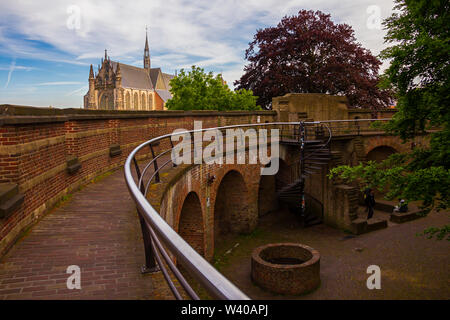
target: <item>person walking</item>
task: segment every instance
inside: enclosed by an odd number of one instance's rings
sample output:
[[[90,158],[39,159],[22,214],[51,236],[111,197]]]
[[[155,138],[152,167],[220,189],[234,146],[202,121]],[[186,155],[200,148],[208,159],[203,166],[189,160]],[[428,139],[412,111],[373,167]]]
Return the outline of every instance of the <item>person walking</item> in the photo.
[[[364,193],[364,199],[367,209],[368,215],[367,219],[371,219],[373,215],[374,211],[373,209],[375,205],[375,201],[374,194],[373,190],[371,188],[367,188]]]

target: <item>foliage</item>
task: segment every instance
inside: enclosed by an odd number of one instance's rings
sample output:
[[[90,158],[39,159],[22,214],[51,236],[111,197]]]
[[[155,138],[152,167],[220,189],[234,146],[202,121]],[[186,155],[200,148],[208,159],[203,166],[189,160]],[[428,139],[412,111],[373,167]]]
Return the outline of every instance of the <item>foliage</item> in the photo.
[[[379,78],[378,73],[381,62],[356,41],[353,29],[348,24],[336,24],[331,21],[330,16],[319,11],[312,11],[300,10],[297,16],[284,17],[277,26],[258,30],[245,53],[245,57],[250,63],[245,67],[243,76],[235,83],[238,87],[252,90],[259,97],[258,102],[266,108],[270,106],[272,98],[293,92],[298,93],[324,93],[336,95],[346,95],[351,106],[375,109],[388,106],[391,102],[389,90],[378,87]]]
[[[430,239],[435,235],[437,240],[441,240],[445,238],[447,236],[446,240],[450,241],[450,225],[445,225],[445,226],[441,228],[431,227],[424,230],[422,234],[417,234],[420,236],[424,236],[425,234],[427,238]]]
[[[450,89],[449,85],[450,65],[449,61],[450,43],[450,3],[446,1],[432,0],[409,1],[405,0],[397,0],[395,9],[399,11],[383,22],[388,31],[385,40],[393,45],[382,52],[381,56],[386,59],[391,59],[391,64],[383,78],[383,86],[389,86],[396,92],[398,111],[385,127],[387,133],[395,135],[407,141],[430,130],[430,146],[421,147],[408,154],[397,154],[380,163],[371,162],[354,167],[343,166],[331,170],[330,178],[338,176],[348,181],[361,180],[373,187],[388,191],[387,198],[403,198],[410,201],[421,200],[427,213],[434,208],[444,209],[449,207],[450,179],[450,135],[449,122],[450,118],[449,101]],[[443,228],[444,232],[448,232],[449,228]]]
[[[402,12],[395,13],[383,23],[388,29],[386,40],[394,45],[382,51],[381,56],[386,59],[392,59],[391,65],[386,72],[387,77],[397,93],[398,97],[397,107],[398,111],[386,128],[389,133],[396,134],[405,140],[410,139],[428,129],[439,126],[442,130],[431,135],[430,149],[417,151],[413,158],[416,163],[416,167],[443,166],[448,169],[450,156],[450,131],[449,126],[450,114],[449,110],[450,100],[450,84],[449,80],[450,70],[449,54],[450,50],[450,3],[446,1],[426,0],[414,1],[396,0],[396,9]]]
[[[433,167],[414,170],[410,170],[410,163],[406,163],[411,155],[394,155],[388,159],[379,163],[371,161],[365,164],[360,164],[357,166],[341,166],[331,169],[328,177],[333,178],[339,177],[346,182],[359,181],[363,185],[386,193],[385,197],[389,200],[396,199],[405,199],[408,201],[422,201],[422,209],[427,214],[432,208],[441,209],[445,209],[449,207],[450,191],[450,170],[440,167]]]
[[[234,92],[230,90],[223,80],[220,74],[214,76],[212,72],[206,73],[201,67],[192,66],[191,70],[187,72],[182,69],[180,73],[174,78],[170,82],[171,87],[172,99],[167,101],[166,106],[169,110],[217,110],[221,111],[230,110],[259,110],[260,106],[256,106],[256,98],[252,92],[244,89],[238,90]]]

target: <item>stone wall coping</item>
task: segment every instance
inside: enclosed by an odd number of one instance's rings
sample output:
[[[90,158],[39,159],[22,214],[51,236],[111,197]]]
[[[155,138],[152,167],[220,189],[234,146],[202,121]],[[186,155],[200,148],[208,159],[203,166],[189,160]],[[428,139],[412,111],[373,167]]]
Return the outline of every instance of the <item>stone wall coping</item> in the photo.
[[[226,111],[204,110],[192,110],[188,111],[178,110],[149,111],[113,110],[98,110],[70,108],[47,108],[4,104],[0,106],[0,126],[7,125],[33,124],[53,122],[61,122],[77,120],[117,119],[148,118],[188,117],[193,116],[197,117],[202,116],[232,116],[255,115],[276,115],[276,111],[269,110],[247,111]]]
[[[348,113],[371,113],[386,112],[390,112],[395,113],[399,110],[395,109],[388,108],[375,110],[367,109],[349,108],[348,111]]]

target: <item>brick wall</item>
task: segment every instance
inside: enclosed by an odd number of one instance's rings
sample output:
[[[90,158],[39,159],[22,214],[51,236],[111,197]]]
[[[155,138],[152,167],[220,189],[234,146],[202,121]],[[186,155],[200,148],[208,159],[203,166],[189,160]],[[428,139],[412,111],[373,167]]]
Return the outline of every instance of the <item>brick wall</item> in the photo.
[[[11,183],[18,184],[19,190],[25,197],[24,203],[8,217],[0,220],[0,256],[4,254],[14,243],[23,231],[34,223],[68,193],[72,192],[98,175],[122,166],[128,154],[137,146],[143,142],[157,136],[170,133],[177,128],[193,129],[193,120],[203,121],[203,127],[243,123],[257,123],[257,116],[263,122],[275,120],[275,112],[270,111],[248,112],[223,112],[201,111],[194,112],[172,111],[120,111],[40,108],[5,105],[0,105],[0,183]],[[67,159],[72,156],[77,157],[82,167],[76,172],[70,175],[67,170]],[[112,144],[119,144],[123,154],[110,158],[109,149]],[[141,152],[140,157],[149,156],[145,152]],[[162,144],[160,149],[168,147]]]

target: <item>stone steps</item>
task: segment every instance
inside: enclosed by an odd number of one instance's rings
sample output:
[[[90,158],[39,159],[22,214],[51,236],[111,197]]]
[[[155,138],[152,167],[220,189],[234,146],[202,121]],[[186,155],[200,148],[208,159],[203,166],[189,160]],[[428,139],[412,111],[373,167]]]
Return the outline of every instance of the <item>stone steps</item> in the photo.
[[[387,220],[383,219],[373,218],[368,220],[360,218],[356,218],[358,219],[353,220],[351,224],[351,232],[358,235],[382,229],[387,228]]]

